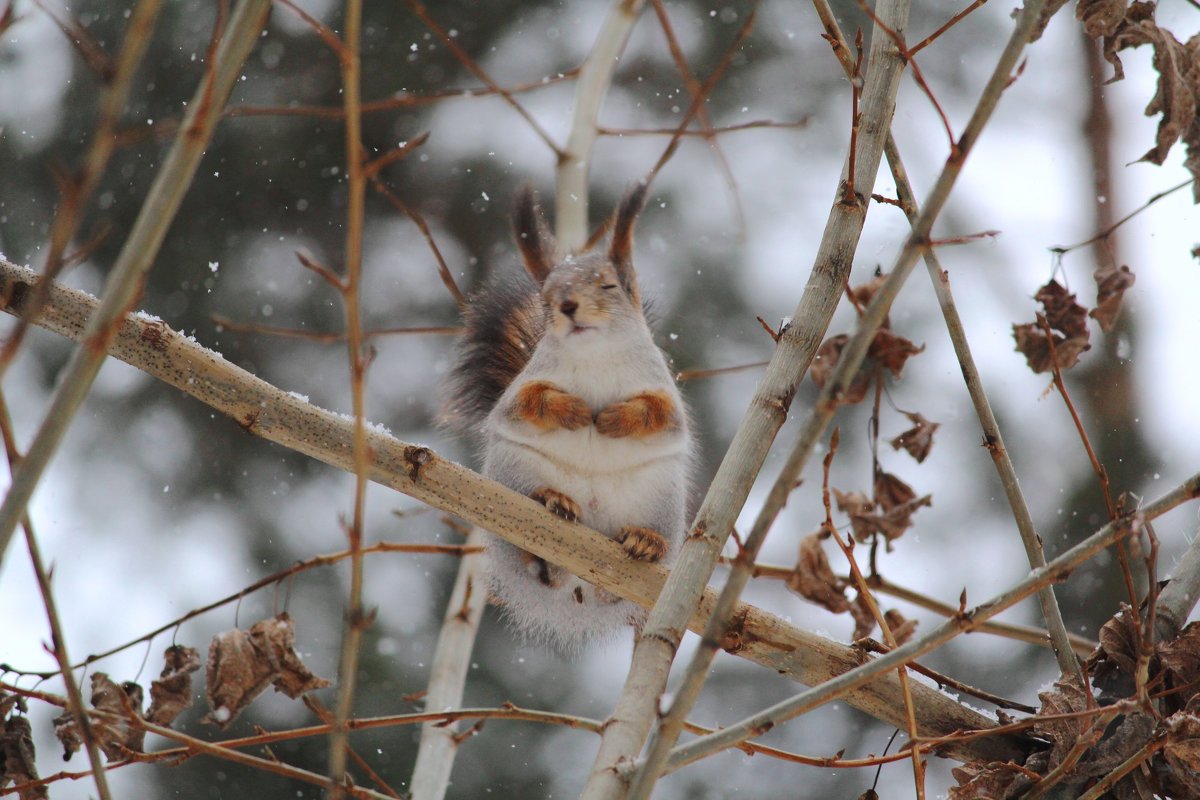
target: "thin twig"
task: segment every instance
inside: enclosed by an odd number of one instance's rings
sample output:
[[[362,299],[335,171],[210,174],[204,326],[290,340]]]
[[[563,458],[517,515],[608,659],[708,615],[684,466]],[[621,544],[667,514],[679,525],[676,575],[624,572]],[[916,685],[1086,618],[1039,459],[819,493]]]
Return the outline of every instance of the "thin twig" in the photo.
[[[597,130],[599,135],[619,137],[642,136],[659,136],[702,137],[758,129],[800,129],[809,126],[806,118],[792,122],[785,122],[770,120],[758,120],[725,126],[711,127],[708,131],[696,130],[685,130],[681,132],[677,126],[666,128],[619,128],[600,126]]]
[[[362,635],[373,619],[363,608],[364,562],[362,547],[371,457],[366,437],[365,384],[368,363],[364,345],[361,306],[363,232],[365,215],[366,167],[362,141],[360,52],[362,17],[362,0],[347,0],[345,6],[343,50],[340,62],[345,113],[345,143],[347,178],[347,208],[342,301],[346,316],[347,345],[353,414],[352,458],[354,467],[353,516],[347,528],[350,552],[350,583],[343,630],[337,682],[338,689],[329,741],[329,772],[332,800],[341,800],[347,791],[348,721],[352,715],[357,684]]]
[[[1177,185],[1151,196],[1146,202],[1119,220],[1110,227],[1085,240],[1071,245],[1057,246],[1050,248],[1051,252],[1061,254],[1107,239],[1120,227],[1159,201],[1178,191],[1194,184],[1195,178],[1190,178]]]
[[[96,734],[78,682],[70,666],[71,662],[64,632],[50,580],[31,519],[25,513],[21,521],[30,558],[38,585],[51,633],[51,649],[59,666],[68,697],[67,706],[78,725],[93,772],[97,792],[101,800],[111,800],[112,796]],[[0,389],[0,429],[10,471],[15,467],[21,457],[17,448],[6,398]]]
[[[538,137],[560,158],[564,156],[563,152],[541,125],[515,98],[510,91],[496,83],[484,69],[462,49],[455,39],[446,32],[433,18],[420,0],[404,0],[405,5],[412,11],[433,34],[437,36],[463,66],[491,89],[494,93],[498,94],[523,118]]]
[[[210,315],[210,319],[219,327],[234,332],[249,333],[307,340],[322,343],[337,343],[344,342],[348,336],[343,332],[322,332],[268,325],[259,323],[248,323],[236,322],[225,316],[215,313]],[[363,332],[364,342],[377,337],[395,335],[458,335],[464,329],[460,326],[418,326],[416,327],[399,327],[368,329]]]
[[[91,386],[125,312],[135,303],[171,222],[180,205],[213,131],[220,111],[241,71],[245,58],[258,39],[270,8],[270,0],[246,0],[239,4],[220,43],[220,47],[190,105],[182,129],[155,178],[129,236],[108,279],[102,303],[89,323],[82,343],[73,352],[31,446],[15,472],[0,512],[0,564],[14,531],[44,471]]]
[[[969,6],[956,14],[949,20],[920,42],[912,47],[908,48],[908,55],[911,57],[939,38],[951,28],[960,22],[967,16],[987,2],[987,0],[974,0]]]

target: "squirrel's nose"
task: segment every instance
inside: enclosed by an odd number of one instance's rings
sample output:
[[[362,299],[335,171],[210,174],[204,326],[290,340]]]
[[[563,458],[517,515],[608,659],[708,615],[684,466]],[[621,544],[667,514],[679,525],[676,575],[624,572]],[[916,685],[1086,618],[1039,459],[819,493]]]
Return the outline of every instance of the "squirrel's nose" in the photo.
[[[578,304],[576,301],[568,299],[563,301],[560,305],[560,311],[569,318],[572,318],[578,308]]]

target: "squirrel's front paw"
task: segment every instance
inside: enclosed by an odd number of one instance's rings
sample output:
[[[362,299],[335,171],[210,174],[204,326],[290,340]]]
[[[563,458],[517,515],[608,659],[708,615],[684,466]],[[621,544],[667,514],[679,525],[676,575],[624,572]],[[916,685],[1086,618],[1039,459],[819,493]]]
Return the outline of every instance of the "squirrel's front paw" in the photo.
[[[619,532],[617,539],[627,554],[633,559],[651,562],[657,562],[665,556],[667,551],[667,543],[664,537],[658,532],[648,528],[633,526],[625,526]]]
[[[575,522],[579,520],[581,510],[579,505],[570,497],[556,490],[547,487],[543,487],[530,494],[531,498],[541,503],[550,511],[568,521]]]
[[[592,420],[591,410],[582,399],[565,391],[549,381],[533,381],[521,387],[516,396],[512,411],[514,417],[547,431],[559,428],[570,430],[577,430],[590,424]]]
[[[648,436],[666,430],[674,425],[676,418],[674,401],[666,392],[653,391],[638,394],[626,400],[608,406],[596,415],[595,426],[599,434],[615,438]]]

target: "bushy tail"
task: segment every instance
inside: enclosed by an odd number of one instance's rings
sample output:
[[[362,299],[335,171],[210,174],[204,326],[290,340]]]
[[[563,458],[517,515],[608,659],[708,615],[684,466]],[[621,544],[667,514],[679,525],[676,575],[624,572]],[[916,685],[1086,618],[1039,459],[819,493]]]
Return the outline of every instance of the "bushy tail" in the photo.
[[[443,385],[441,425],[462,434],[479,434],[484,420],[506,389],[527,364],[545,329],[545,311],[538,292],[531,279],[526,274],[514,270],[511,274],[494,276],[476,293],[470,297],[464,315],[465,330],[455,350],[454,364]]]

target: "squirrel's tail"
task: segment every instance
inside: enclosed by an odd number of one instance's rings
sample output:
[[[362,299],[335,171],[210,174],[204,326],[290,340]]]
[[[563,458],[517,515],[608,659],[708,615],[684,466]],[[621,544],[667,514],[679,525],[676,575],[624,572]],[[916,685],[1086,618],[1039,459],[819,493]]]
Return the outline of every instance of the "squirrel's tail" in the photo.
[[[531,279],[522,270],[511,275],[494,276],[477,292],[470,297],[463,315],[465,330],[455,349],[453,365],[443,385],[441,425],[460,433],[475,434],[505,390],[526,365],[543,334],[546,324],[544,308],[538,292]]]

